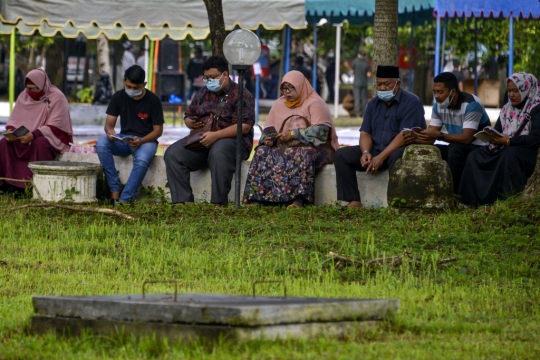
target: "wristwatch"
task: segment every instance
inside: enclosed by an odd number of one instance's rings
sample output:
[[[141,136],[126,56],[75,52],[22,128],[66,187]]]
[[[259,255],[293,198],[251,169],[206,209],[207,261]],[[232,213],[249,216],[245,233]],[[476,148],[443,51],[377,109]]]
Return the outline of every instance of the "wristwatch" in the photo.
[[[370,150],[364,150],[362,153],[362,155],[369,153],[370,153]]]
[[[437,140],[441,141],[445,141],[444,140],[445,133],[444,133],[441,131],[438,136],[437,139]]]

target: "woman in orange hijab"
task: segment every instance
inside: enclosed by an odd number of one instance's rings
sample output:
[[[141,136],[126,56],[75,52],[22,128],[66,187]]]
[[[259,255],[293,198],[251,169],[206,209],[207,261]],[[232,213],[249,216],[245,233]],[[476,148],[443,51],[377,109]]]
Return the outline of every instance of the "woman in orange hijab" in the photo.
[[[72,140],[72,128],[67,99],[59,89],[52,85],[45,72],[39,68],[28,72],[25,81],[25,90],[18,96],[15,106],[6,126],[6,131],[13,131],[23,128],[27,129],[28,133],[17,136],[6,136],[0,140],[0,177],[6,178],[27,180],[32,178],[32,173],[27,164],[33,161],[45,161],[54,160],[58,154],[69,150],[69,144]],[[8,180],[0,181],[0,188],[14,192],[24,189],[27,183]]]
[[[314,199],[314,182],[315,174],[322,166],[333,162],[333,155],[339,146],[334,126],[330,112],[325,102],[314,90],[303,74],[298,71],[291,71],[284,76],[280,88],[283,96],[278,99],[271,109],[267,119],[263,133],[249,170],[244,192],[244,199],[246,203],[271,204],[289,204],[288,208],[299,208],[308,203],[312,203]]]

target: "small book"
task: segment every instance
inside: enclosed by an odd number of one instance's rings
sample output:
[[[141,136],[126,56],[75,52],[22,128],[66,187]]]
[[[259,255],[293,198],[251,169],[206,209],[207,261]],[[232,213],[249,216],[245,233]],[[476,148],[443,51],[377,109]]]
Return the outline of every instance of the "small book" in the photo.
[[[116,135],[112,135],[112,137],[123,142],[129,142],[127,141],[135,138],[135,136],[134,135],[120,134],[114,134]]]
[[[494,134],[500,137],[502,136],[502,134],[491,126],[487,126],[482,130],[474,134],[474,137],[484,142],[490,142],[491,138],[490,134]]]
[[[402,130],[403,134],[410,134],[415,135],[417,133],[421,132],[423,129],[420,127],[415,127],[411,128],[405,128]]]
[[[270,126],[263,129],[263,132],[266,136],[271,137],[276,136],[278,133],[274,126]]]
[[[11,140],[15,140],[17,138],[25,135],[29,133],[30,131],[24,126],[20,126],[20,127],[14,130],[7,130],[2,133],[4,137],[5,137]]]

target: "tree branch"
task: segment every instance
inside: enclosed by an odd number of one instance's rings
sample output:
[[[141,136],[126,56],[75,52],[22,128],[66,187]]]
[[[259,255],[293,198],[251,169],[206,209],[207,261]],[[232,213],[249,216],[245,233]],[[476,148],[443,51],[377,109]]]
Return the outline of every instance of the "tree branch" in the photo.
[[[114,215],[122,218],[130,220],[134,220],[134,217],[112,209],[100,208],[85,207],[73,206],[66,205],[53,203],[38,203],[34,204],[28,204],[8,209],[11,210],[16,210],[28,208],[33,207],[54,207],[72,210],[75,211],[94,212],[98,213],[102,213],[110,215]]]

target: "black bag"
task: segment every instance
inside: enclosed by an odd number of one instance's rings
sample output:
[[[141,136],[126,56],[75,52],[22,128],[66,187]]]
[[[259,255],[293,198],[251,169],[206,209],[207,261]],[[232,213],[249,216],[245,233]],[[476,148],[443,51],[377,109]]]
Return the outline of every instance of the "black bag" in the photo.
[[[200,143],[203,134],[207,132],[212,132],[218,130],[218,120],[220,116],[224,106],[226,103],[228,94],[224,96],[220,98],[219,103],[214,114],[201,119],[200,120],[204,125],[204,126],[191,130],[184,143],[184,148],[192,150],[200,150],[206,147]]]

